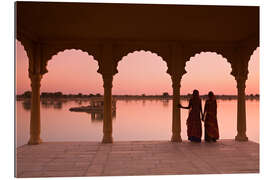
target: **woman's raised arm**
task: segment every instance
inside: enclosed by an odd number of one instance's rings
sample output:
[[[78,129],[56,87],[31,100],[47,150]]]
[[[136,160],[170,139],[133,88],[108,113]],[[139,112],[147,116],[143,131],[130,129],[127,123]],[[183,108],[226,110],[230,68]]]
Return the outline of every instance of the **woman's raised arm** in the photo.
[[[178,108],[189,109],[191,109],[189,108],[193,105],[192,104],[191,100],[189,100],[189,105],[186,107],[185,107],[180,104],[178,104]]]

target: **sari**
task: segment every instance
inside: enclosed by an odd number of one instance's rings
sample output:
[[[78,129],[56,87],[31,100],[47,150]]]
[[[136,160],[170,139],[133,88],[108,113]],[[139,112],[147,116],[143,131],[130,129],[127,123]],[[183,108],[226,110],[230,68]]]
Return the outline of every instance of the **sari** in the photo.
[[[217,120],[217,104],[215,99],[212,100],[208,99],[205,104],[205,106],[204,110],[206,114],[205,119],[204,125],[205,127],[205,140],[208,141],[217,141],[215,140],[219,139],[219,132]]]
[[[201,99],[199,98],[192,98],[191,100],[190,98],[189,105],[190,109],[189,114],[187,120],[187,130],[188,140],[193,141],[199,142],[201,141],[202,131],[202,127],[200,115],[201,109]]]

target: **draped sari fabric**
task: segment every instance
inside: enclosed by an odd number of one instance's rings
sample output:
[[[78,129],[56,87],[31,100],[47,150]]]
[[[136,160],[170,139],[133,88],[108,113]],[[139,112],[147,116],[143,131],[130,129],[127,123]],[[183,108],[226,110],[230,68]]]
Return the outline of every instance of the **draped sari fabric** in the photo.
[[[205,113],[206,113],[204,125],[205,127],[205,140],[208,141],[215,140],[219,139],[219,132],[217,118],[217,104],[215,99],[208,99],[205,104]]]
[[[192,98],[191,100],[190,98],[189,105],[190,109],[187,121],[187,131],[188,139],[192,141],[199,141],[201,140],[202,132],[202,127],[200,115],[201,109],[201,99],[199,98]]]

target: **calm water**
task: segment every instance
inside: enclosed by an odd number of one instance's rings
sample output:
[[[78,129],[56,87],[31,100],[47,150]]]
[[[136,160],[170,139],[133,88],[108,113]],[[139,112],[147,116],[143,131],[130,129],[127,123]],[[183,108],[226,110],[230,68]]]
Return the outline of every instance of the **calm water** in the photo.
[[[116,105],[116,112],[113,116],[113,137],[114,141],[149,140],[170,140],[172,133],[171,134],[172,120],[172,100],[117,100]],[[45,141],[101,141],[103,133],[102,130],[103,124],[102,120],[104,115],[100,114],[90,114],[83,112],[70,112],[68,108],[84,105],[88,105],[89,101],[74,101],[51,102],[43,102],[41,105],[41,138]],[[218,120],[221,139],[234,139],[237,132],[236,128],[237,120],[237,100],[218,100]],[[28,103],[23,101],[16,101],[16,118],[17,140],[16,145],[19,146],[26,144],[29,138],[30,116],[30,108]],[[251,141],[259,142],[259,100],[246,100],[247,120],[247,135]],[[187,140],[186,129],[186,122],[188,111],[182,108],[181,113],[181,125],[182,129],[181,136],[183,140]],[[188,102],[182,100],[182,104],[186,106]]]

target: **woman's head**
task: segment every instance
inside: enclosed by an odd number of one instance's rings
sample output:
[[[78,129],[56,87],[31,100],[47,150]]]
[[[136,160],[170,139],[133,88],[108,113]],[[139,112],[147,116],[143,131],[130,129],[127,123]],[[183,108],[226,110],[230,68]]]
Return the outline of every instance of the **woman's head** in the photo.
[[[195,89],[193,92],[193,98],[198,98],[199,96],[199,91]]]
[[[215,97],[213,92],[211,90],[208,94],[209,99],[214,99],[214,97]]]

